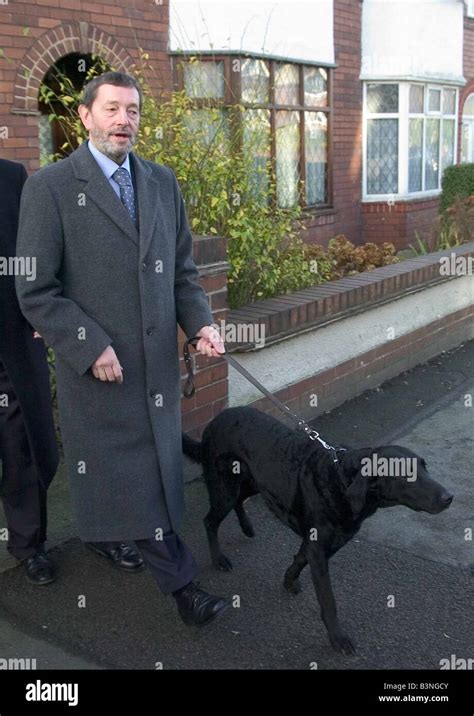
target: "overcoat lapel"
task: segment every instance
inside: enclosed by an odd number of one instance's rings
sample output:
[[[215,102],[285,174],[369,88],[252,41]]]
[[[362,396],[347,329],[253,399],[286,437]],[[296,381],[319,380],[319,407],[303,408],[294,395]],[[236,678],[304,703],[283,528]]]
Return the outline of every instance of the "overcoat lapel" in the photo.
[[[125,235],[135,244],[139,245],[139,237],[137,229],[124,206],[116,194],[89,150],[85,141],[69,156],[77,179],[86,182],[82,190],[90,200],[94,202]]]
[[[152,237],[158,210],[164,216],[159,182],[152,175],[151,169],[146,162],[141,159],[134,154],[130,152],[130,160],[133,165],[133,170],[135,174],[136,187],[138,198],[138,208],[140,239],[140,244],[141,260],[145,257],[148,251]]]

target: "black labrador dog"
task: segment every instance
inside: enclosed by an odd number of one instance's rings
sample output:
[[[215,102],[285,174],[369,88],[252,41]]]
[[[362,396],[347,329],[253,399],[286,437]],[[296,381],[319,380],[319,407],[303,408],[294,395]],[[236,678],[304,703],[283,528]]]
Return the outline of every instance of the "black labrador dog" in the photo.
[[[329,451],[300,431],[293,430],[275,418],[254,408],[245,406],[225,409],[206,426],[201,443],[182,433],[183,451],[190,459],[203,465],[203,472],[210,498],[210,509],[204,521],[209,543],[212,562],[217,569],[228,571],[233,568],[231,562],[221,551],[218,539],[218,527],[233,508],[244,534],[253,538],[254,531],[243,504],[248,497],[260,493],[272,512],[302,538],[301,546],[284,577],[284,587],[296,594],[300,589],[298,577],[308,562],[322,615],[332,647],[344,654],[355,653],[354,645],[339,624],[336,605],[328,570],[328,560],[357,533],[363,521],[381,507],[403,505],[414,510],[436,514],[449,507],[453,497],[446,489],[429,477],[425,460],[406,448],[396,445],[351,449],[338,453],[339,468],[335,464]]]

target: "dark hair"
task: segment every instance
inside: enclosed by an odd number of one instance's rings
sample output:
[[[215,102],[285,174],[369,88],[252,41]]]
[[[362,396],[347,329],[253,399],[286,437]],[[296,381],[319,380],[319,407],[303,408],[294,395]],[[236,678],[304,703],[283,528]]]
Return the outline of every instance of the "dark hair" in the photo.
[[[81,103],[90,109],[97,95],[98,88],[102,85],[109,84],[121,87],[132,87],[138,90],[139,98],[139,109],[141,109],[143,98],[142,89],[136,78],[131,75],[121,72],[109,71],[95,77],[84,85]]]

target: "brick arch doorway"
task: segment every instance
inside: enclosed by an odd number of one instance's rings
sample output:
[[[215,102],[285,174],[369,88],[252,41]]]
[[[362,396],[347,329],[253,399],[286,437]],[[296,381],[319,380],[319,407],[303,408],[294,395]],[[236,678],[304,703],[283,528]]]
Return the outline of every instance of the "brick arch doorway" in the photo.
[[[46,73],[40,86],[38,105],[39,115],[38,119],[39,135],[40,165],[45,165],[58,158],[63,158],[72,152],[78,146],[77,135],[72,125],[75,118],[75,108],[60,98],[65,95],[69,97],[77,96],[81,91],[90,68],[97,66],[97,58],[91,54],[71,53],[56,61]],[[111,68],[109,64],[102,61],[102,67],[104,71]],[[51,119],[52,114],[58,117]]]
[[[14,104],[12,112],[19,114],[37,114],[38,91],[41,83],[50,66],[68,54],[75,53],[86,55],[93,54],[103,58],[109,64],[119,71],[131,72],[134,66],[134,62],[126,50],[119,44],[115,38],[102,30],[83,21],[56,26],[39,37],[29,49],[19,63],[19,68],[15,81]]]
[[[40,86],[52,66],[71,55],[87,56],[94,55],[99,56],[110,66],[119,71],[133,73],[135,63],[128,51],[112,36],[100,28],[84,21],[59,24],[40,35],[19,60],[14,89],[14,103],[11,109],[12,114],[37,117],[41,116],[41,111],[38,105]],[[38,163],[38,149],[32,145],[28,160],[35,169]],[[31,121],[25,118],[25,126],[31,126]]]

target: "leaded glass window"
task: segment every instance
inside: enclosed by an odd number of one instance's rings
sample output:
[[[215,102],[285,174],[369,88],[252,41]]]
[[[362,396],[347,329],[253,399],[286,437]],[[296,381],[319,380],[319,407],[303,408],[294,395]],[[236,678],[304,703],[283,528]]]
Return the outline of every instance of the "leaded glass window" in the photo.
[[[440,190],[443,171],[455,162],[457,104],[458,90],[454,87],[417,82],[371,82],[366,84],[365,97],[365,179],[364,194],[369,197],[410,194]],[[470,137],[469,128],[463,132],[463,156],[467,154]]]
[[[276,112],[276,167],[277,197],[279,206],[286,208],[293,206],[298,202],[299,163],[300,149],[299,113],[295,111],[280,110]]]
[[[371,114],[386,113],[398,113],[398,84],[369,84],[367,91],[367,109]]]
[[[439,152],[440,130],[440,120],[433,118],[427,118],[426,123],[426,138],[425,161],[425,190],[438,189],[439,179]]]
[[[241,64],[241,98],[242,102],[254,104],[264,104],[269,102],[269,72],[268,63],[259,59],[245,58]]]
[[[368,119],[367,148],[368,194],[390,194],[398,192],[398,119]]]
[[[409,121],[409,192],[422,191],[423,161],[423,118],[411,118]]]
[[[275,71],[275,104],[280,105],[299,105],[299,75],[298,68],[295,64],[281,63],[277,63]]]
[[[255,190],[264,190],[268,185],[270,168],[275,171],[277,204],[285,208],[301,203],[307,207],[330,206],[330,116],[331,110],[330,77],[328,68],[253,56],[228,56],[186,60],[182,65],[183,71],[177,74],[178,86],[194,99],[193,120],[201,130],[209,116],[210,106],[224,108],[236,103],[244,106],[237,123],[243,131],[238,135],[244,150],[250,152],[255,172]],[[212,123],[204,134],[210,143],[215,133]],[[234,132],[235,126],[228,130]]]
[[[313,204],[324,203],[327,191],[327,115],[322,112],[307,112],[305,115],[305,148],[306,186],[307,200],[309,204]]]
[[[424,85],[418,84],[411,84],[409,90],[409,151],[408,174],[408,189],[409,193],[439,189],[443,170],[455,162],[455,137],[456,89],[448,87],[436,88],[431,86],[426,89]],[[428,107],[424,113],[422,97],[428,91]]]
[[[222,61],[218,62],[194,61],[184,65],[184,88],[188,96],[192,98],[224,98],[224,64]]]

